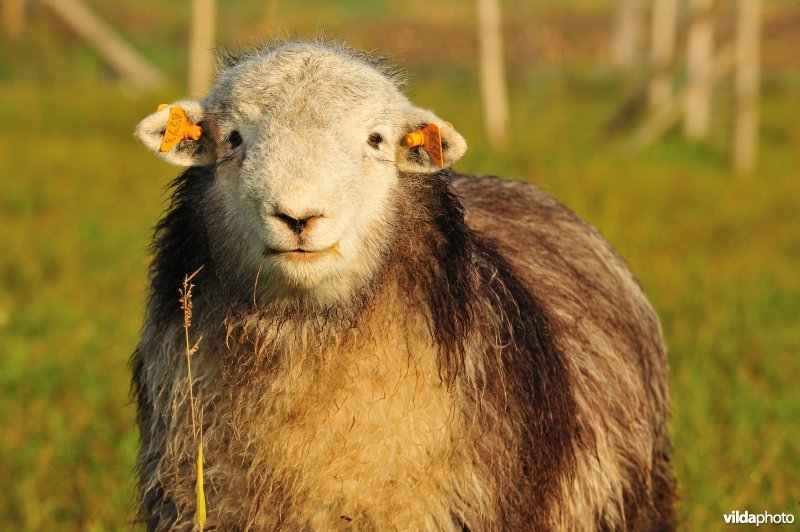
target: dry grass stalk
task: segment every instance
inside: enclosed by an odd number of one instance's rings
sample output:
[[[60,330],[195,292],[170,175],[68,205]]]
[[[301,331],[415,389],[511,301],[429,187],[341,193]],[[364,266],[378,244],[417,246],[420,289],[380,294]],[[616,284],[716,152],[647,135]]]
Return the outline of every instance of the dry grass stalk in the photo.
[[[182,286],[179,290],[180,294],[179,300],[184,317],[184,329],[190,400],[190,406],[193,440],[194,445],[197,450],[196,455],[196,495],[197,493],[195,520],[201,532],[203,531],[206,521],[206,505],[203,478],[203,444],[202,421],[202,410],[200,414],[200,421],[198,425],[195,414],[195,403],[193,389],[193,383],[191,367],[191,359],[198,349],[202,336],[190,347],[189,331],[192,317],[192,291],[195,285],[190,281],[204,268],[202,266],[190,275],[185,276]]]

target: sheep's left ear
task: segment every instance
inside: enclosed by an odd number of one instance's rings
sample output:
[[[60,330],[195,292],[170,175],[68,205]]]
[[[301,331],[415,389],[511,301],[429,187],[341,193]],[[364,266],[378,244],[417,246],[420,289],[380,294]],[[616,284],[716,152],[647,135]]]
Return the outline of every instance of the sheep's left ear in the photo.
[[[200,102],[192,100],[182,100],[169,105],[163,105],[155,112],[144,118],[136,127],[135,136],[146,148],[162,157],[166,161],[181,166],[202,166],[214,163],[213,146],[208,132],[203,133],[201,123],[206,115]]]
[[[467,148],[466,141],[453,127],[450,123],[441,119],[429,111],[418,109],[412,109],[404,118],[398,143],[396,160],[398,168],[401,172],[430,173],[435,172],[442,168],[450,166],[463,156]]]

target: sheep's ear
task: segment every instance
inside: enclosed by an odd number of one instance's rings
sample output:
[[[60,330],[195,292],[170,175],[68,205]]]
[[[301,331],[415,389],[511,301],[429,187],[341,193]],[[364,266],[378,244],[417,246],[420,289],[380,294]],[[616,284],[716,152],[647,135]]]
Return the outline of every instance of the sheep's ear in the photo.
[[[182,166],[201,166],[211,164],[213,160],[212,144],[209,140],[210,136],[202,132],[202,123],[204,116],[204,111],[200,102],[191,100],[182,100],[169,105],[161,105],[156,112],[144,118],[136,127],[135,136],[145,147],[154,152],[170,163]]]
[[[442,168],[450,166],[463,156],[467,148],[466,141],[453,127],[450,123],[439,118],[428,110],[414,109],[404,117],[397,149],[397,165],[399,170],[405,172],[428,173],[434,172]]]

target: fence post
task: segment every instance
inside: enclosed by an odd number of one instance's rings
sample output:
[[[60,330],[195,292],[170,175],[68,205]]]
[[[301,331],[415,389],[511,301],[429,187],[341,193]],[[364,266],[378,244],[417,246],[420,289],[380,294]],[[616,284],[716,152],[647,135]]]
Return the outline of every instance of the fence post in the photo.
[[[202,97],[209,87],[213,76],[216,17],[215,0],[192,0],[189,53],[188,92],[191,97]]]
[[[490,143],[496,146],[502,146],[505,142],[507,136],[508,118],[508,106],[506,80],[504,60],[501,14],[499,0],[477,0],[477,19],[481,89],[486,129]]]
[[[653,74],[648,87],[648,98],[651,107],[656,107],[665,100],[669,98],[672,91],[672,77],[669,67],[675,53],[677,30],[678,4],[677,0],[654,0],[651,16],[651,39],[650,61]]]
[[[490,143],[497,146],[505,142],[508,125],[508,99],[506,85],[506,74],[503,56],[503,30],[499,0],[478,0],[478,41],[481,83],[481,95],[483,99],[483,112],[486,125],[486,131]]]
[[[163,84],[165,80],[164,75],[152,65],[117,33],[110,25],[99,17],[81,0],[38,0],[41,4],[49,8],[56,16],[90,46],[95,49],[108,64],[134,87],[144,90],[153,89]]]
[[[25,25],[26,5],[26,0],[2,0],[2,25],[4,34],[11,39],[16,39],[21,35]]]
[[[691,24],[687,38],[687,82],[690,88],[687,94],[684,112],[684,132],[687,137],[693,140],[701,140],[707,136],[710,128],[712,84],[699,81],[711,79],[707,72],[712,68],[713,58],[713,41],[714,37],[713,24],[714,0],[690,0],[690,10]]]
[[[613,32],[611,47],[612,64],[620,69],[628,70],[635,66],[639,57],[640,43],[642,32],[642,0],[616,0],[616,10],[614,15]]]
[[[760,54],[761,12],[760,0],[739,0],[739,5],[736,40],[737,66],[735,78],[736,112],[733,147],[733,163],[736,173],[744,173],[753,169],[757,158],[758,136],[758,110],[760,71],[759,58]]]

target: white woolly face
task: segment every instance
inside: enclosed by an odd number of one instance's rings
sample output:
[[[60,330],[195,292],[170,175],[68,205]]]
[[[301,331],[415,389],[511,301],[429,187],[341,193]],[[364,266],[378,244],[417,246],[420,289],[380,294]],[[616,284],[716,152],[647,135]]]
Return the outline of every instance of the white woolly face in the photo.
[[[218,225],[209,232],[221,236],[211,244],[219,256],[238,265],[232,274],[248,280],[257,277],[256,291],[265,297],[295,297],[301,294],[323,302],[337,301],[369,281],[388,253],[394,227],[394,196],[400,193],[400,171],[432,172],[436,170],[424,151],[408,149],[403,143],[406,133],[433,122],[441,126],[447,165],[464,153],[466,145],[458,133],[431,113],[411,106],[389,77],[347,51],[309,43],[296,43],[254,53],[222,72],[207,98],[202,102],[180,102],[190,120],[200,122],[205,128],[200,142],[186,140],[162,156],[174,163],[216,166],[216,176],[210,200]],[[161,140],[167,109],[146,118],[137,129],[137,135],[149,148]]]

